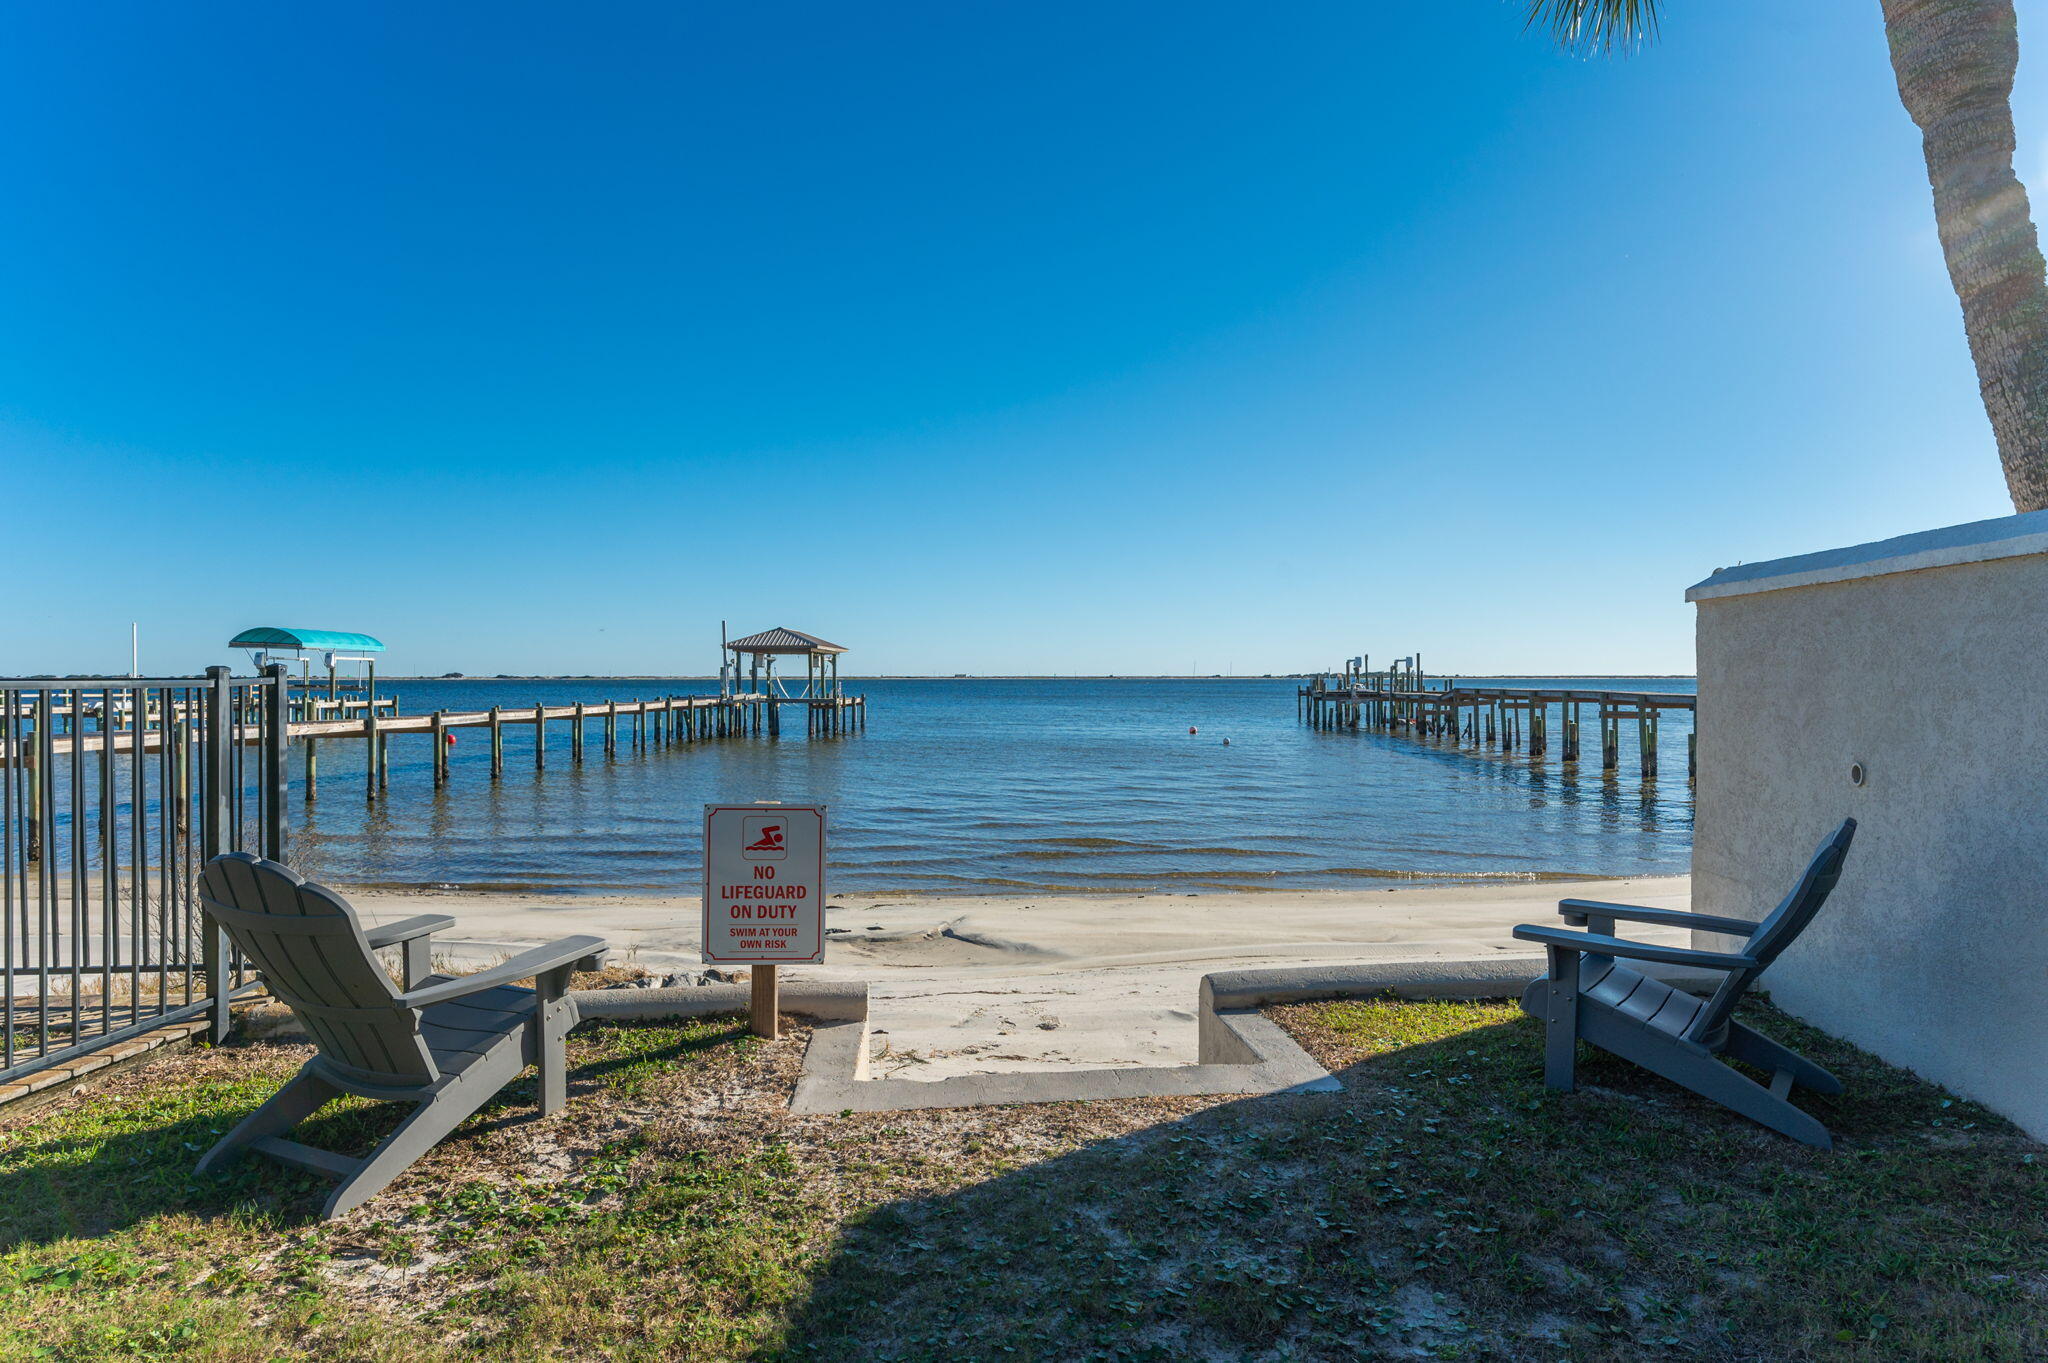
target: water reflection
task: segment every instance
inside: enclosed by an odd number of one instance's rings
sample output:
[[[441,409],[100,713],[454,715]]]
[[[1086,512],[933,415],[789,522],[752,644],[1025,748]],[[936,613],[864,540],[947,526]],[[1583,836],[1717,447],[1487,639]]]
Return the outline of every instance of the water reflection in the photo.
[[[360,742],[322,743],[320,800],[303,811],[296,848],[311,870],[344,882],[435,883],[589,891],[691,891],[703,803],[726,800],[818,800],[832,806],[835,889],[938,890],[1292,888],[1521,876],[1672,873],[1685,869],[1691,833],[1691,793],[1683,774],[1638,778],[1629,730],[1617,771],[1545,757],[1384,732],[1311,730],[1296,721],[1291,680],[1227,681],[899,681],[854,683],[872,698],[867,732],[819,738],[794,723],[780,736],[632,748],[622,727],[618,756],[606,760],[595,720],[582,766],[572,764],[564,732],[550,734],[545,771],[534,770],[531,729],[506,729],[504,777],[490,778],[488,742],[466,730],[450,753],[448,786],[435,791],[427,736],[393,736],[387,799],[365,805]],[[405,683],[406,711],[527,706],[660,693],[648,683]],[[1570,684],[1690,690],[1690,682],[1583,679]],[[1665,722],[1664,750],[1683,752],[1688,722]]]

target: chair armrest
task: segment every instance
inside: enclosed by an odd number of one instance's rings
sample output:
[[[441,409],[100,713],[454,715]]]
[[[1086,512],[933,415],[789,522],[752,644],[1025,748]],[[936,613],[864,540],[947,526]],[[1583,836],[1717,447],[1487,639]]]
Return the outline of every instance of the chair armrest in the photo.
[[[366,929],[364,935],[369,945],[374,949],[390,947],[455,926],[456,919],[445,915],[420,915]]]
[[[1547,947],[1683,966],[1692,966],[1729,971],[1756,968],[1759,962],[1746,956],[1635,942],[1604,935],[1533,925],[1519,925],[1512,931],[1515,939],[1542,943]]]
[[[1668,910],[1577,899],[1566,899],[1559,902],[1558,911],[1567,923],[1584,927],[1588,916],[1663,926],[1695,929],[1745,937],[1754,933],[1760,924],[1679,910]]]
[[[602,955],[609,948],[604,938],[578,934],[530,949],[498,965],[462,977],[407,991],[396,1000],[407,1007],[422,1008],[552,971],[569,969],[588,959]]]

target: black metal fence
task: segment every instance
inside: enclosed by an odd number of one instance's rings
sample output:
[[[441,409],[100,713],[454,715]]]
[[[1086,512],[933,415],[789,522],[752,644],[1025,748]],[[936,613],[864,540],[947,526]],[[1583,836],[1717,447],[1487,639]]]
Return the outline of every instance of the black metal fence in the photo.
[[[226,1035],[230,997],[251,983],[248,971],[197,907],[195,873],[211,855],[239,848],[286,860],[285,746],[288,741],[288,684],[281,664],[257,678],[233,678],[220,666],[203,677],[109,681],[0,680],[0,977],[0,1080],[115,1043],[168,1022],[208,1015],[216,1036]]]

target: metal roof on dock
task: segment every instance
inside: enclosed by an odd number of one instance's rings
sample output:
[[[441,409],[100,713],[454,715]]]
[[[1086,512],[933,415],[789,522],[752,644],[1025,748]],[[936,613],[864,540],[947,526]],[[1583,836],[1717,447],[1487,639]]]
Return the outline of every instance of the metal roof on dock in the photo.
[[[229,641],[229,647],[254,648],[278,648],[328,650],[382,651],[387,647],[380,640],[365,633],[277,627],[257,627],[242,632]]]
[[[782,627],[772,629],[729,642],[726,646],[729,651],[762,654],[835,654],[847,651],[843,646],[833,644],[808,634]]]

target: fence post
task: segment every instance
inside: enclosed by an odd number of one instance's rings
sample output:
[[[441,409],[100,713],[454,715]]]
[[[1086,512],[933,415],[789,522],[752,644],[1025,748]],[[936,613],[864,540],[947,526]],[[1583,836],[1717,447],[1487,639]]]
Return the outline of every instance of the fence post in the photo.
[[[231,692],[228,667],[216,664],[207,668],[206,709],[201,770],[201,854],[203,863],[226,851],[228,802],[228,735]],[[211,1036],[216,1045],[227,1038],[231,1024],[228,979],[228,944],[224,930],[208,916],[203,935],[203,967],[210,1005]]]
[[[289,737],[289,690],[286,664],[270,663],[264,670],[269,684],[264,694],[264,722],[262,762],[263,782],[262,856],[281,863],[285,860],[287,780],[286,753]]]
[[[47,745],[51,719],[48,692],[42,692],[44,699],[36,712],[34,738],[23,740],[27,783],[25,860],[32,863],[40,863],[43,855],[42,793],[43,783],[43,765],[39,758],[39,751]]]

